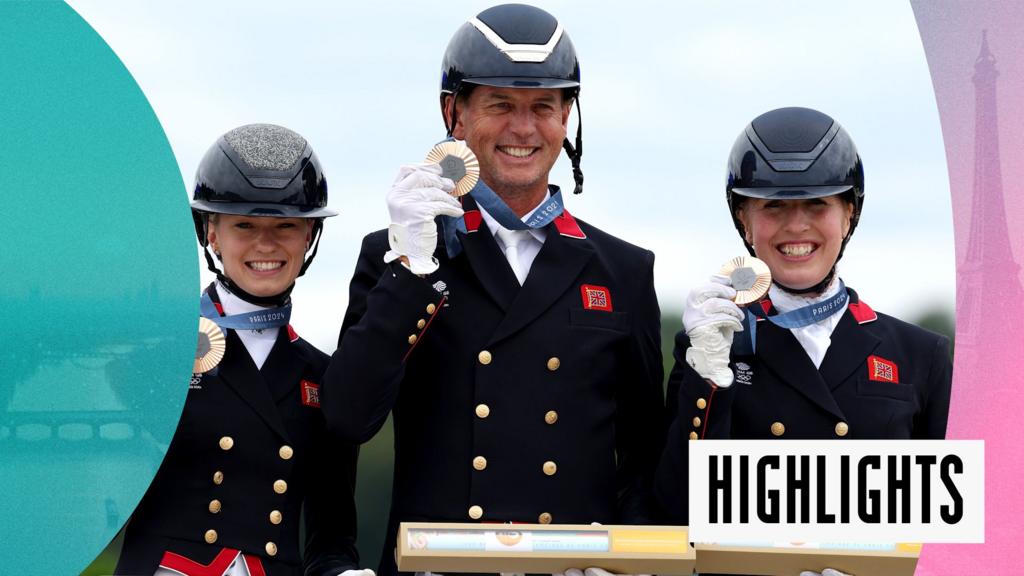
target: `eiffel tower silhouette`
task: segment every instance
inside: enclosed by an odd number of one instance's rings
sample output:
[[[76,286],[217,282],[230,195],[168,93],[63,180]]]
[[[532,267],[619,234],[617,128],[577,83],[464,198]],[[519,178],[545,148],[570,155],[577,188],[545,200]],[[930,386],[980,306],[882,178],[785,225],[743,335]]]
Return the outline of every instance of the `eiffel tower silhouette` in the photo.
[[[989,49],[987,31],[983,31],[981,48],[975,62],[972,80],[975,87],[975,129],[974,174],[971,204],[971,215],[967,249],[957,268],[957,331],[956,351],[958,364],[980,368],[986,364],[986,360],[1002,354],[1019,354],[1020,350],[1004,350],[1001,344],[1007,340],[1003,335],[1024,325],[1024,315],[1019,311],[1024,295],[1019,277],[1020,267],[1013,257],[1006,218],[1006,206],[1003,191],[999,144],[996,81],[999,74],[995,66],[996,60]]]

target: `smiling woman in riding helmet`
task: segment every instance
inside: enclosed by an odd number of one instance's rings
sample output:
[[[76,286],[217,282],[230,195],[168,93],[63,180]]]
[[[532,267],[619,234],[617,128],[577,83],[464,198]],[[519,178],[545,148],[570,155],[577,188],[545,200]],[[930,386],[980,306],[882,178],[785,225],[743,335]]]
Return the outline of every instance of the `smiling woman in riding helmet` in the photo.
[[[858,151],[848,133],[831,117],[807,108],[782,108],[756,117],[737,138],[729,158],[726,198],[734,222],[749,253],[766,263],[773,279],[766,298],[742,310],[733,301],[737,290],[722,275],[690,292],[684,314],[684,329],[676,336],[674,368],[669,381],[668,403],[674,419],[658,473],[657,494],[673,523],[687,524],[687,446],[690,439],[711,438],[773,439],[941,439],[945,435],[951,379],[948,339],[873,310],[843,283],[835,268],[860,218],[864,200],[864,171]]]
[[[322,575],[373,576],[357,569],[353,491],[356,461],[355,447],[338,445],[327,435],[319,401],[319,385],[328,357],[297,336],[289,324],[292,286],[312,260],[323,219],[336,213],[327,209],[327,185],[318,160],[305,139],[286,128],[266,124],[238,127],[219,138],[204,156],[197,171],[192,207],[198,238],[216,281],[203,292],[200,307],[200,346],[180,423],[158,474],[128,524],[116,574],[148,575],[213,574],[220,576],[276,576]],[[224,267],[220,271],[209,249]],[[300,543],[300,525],[306,534]]]

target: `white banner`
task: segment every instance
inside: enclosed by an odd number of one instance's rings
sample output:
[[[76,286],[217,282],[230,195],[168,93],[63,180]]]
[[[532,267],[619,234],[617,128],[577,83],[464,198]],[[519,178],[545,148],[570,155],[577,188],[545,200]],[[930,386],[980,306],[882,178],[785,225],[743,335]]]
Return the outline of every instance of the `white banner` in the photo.
[[[876,543],[912,542],[927,543],[984,543],[984,442],[979,440],[896,441],[892,440],[701,440],[689,442],[689,503],[691,539],[696,542],[797,542]]]

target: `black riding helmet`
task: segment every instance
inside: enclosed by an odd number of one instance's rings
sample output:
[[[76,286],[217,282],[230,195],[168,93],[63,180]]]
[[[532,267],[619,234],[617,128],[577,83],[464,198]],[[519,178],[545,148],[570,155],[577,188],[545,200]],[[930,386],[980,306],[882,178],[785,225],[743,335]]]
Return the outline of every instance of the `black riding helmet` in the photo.
[[[736,215],[745,198],[776,199],[804,199],[843,195],[854,207],[849,231],[843,241],[836,262],[842,257],[846,245],[858,223],[864,200],[864,175],[862,161],[850,136],[833,118],[814,109],[791,107],[773,110],[756,117],[738,137],[729,156],[727,172],[726,198],[733,221],[750,254],[754,255],[754,248],[746,241],[744,227]],[[835,263],[822,283],[805,290],[786,289],[797,293],[819,292],[829,284],[835,272]]]
[[[267,299],[248,295],[218,269],[208,249],[207,232],[210,213],[267,217],[314,218],[312,250],[302,266],[299,275],[304,273],[315,256],[324,218],[336,215],[335,211],[327,208],[327,183],[317,157],[308,142],[300,135],[286,128],[269,124],[252,124],[236,128],[224,134],[207,151],[197,169],[191,207],[197,236],[211,271],[234,291],[255,302],[277,302],[287,298],[287,292]]]
[[[576,51],[568,35],[554,16],[536,7],[520,4],[506,4],[489,8],[462,25],[452,37],[444,54],[441,69],[440,105],[450,137],[457,115],[454,106],[450,125],[444,115],[446,95],[456,96],[476,85],[522,88],[546,88],[566,90],[568,97],[576,100],[577,113],[580,114],[579,104],[580,72]],[[581,116],[574,145],[566,138],[562,145],[572,163],[576,186],[575,193],[582,193],[583,175],[579,165],[582,152],[582,130]]]

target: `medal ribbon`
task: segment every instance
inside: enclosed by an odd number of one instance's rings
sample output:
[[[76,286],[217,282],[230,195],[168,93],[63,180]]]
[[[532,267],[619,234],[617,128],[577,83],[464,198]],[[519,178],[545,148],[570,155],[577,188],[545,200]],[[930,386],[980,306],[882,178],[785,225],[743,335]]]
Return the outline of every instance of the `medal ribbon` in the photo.
[[[839,279],[839,289],[836,295],[826,300],[808,305],[785,313],[769,316],[757,302],[745,309],[745,334],[736,343],[734,352],[740,355],[752,355],[756,349],[756,318],[767,320],[778,326],[788,329],[801,328],[824,320],[843,310],[849,299],[849,295],[843,282]]]
[[[201,315],[217,324],[221,329],[248,330],[260,330],[284,326],[288,324],[292,308],[291,304],[282,307],[259,310],[227,316],[221,316],[208,292],[204,291],[201,298],[200,311]]]
[[[548,185],[551,196],[524,220],[517,217],[502,199],[480,179],[469,193],[479,206],[488,212],[496,221],[509,230],[541,229],[563,213],[564,209],[561,192],[558,186]],[[462,248],[456,232],[467,232],[464,217],[457,218],[442,216],[441,218],[446,248],[449,258],[453,258],[461,252]]]

